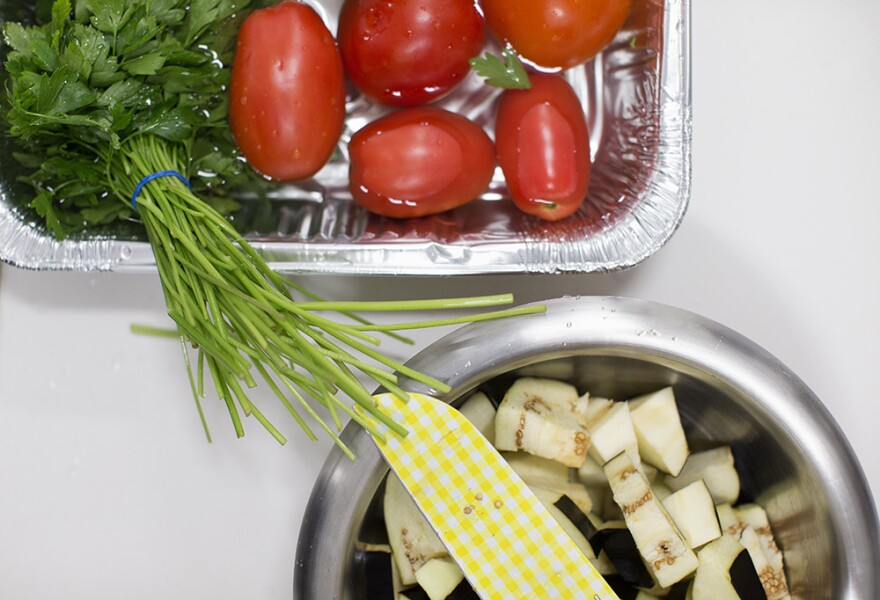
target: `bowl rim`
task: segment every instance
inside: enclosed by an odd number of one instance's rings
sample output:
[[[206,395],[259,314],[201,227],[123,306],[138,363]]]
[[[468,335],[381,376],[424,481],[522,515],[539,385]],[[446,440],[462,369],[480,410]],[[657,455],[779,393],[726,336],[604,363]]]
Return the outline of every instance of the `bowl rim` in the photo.
[[[746,392],[797,444],[827,489],[830,517],[839,554],[834,569],[837,600],[873,600],[880,597],[880,529],[876,507],[861,465],[847,439],[829,411],[803,381],[764,348],[727,327],[705,317],[666,304],[630,298],[598,297],[567,297],[546,301],[547,313],[471,324],[447,334],[414,356],[405,366],[438,375],[453,387],[451,393],[445,394],[403,377],[402,388],[454,401],[484,380],[529,363],[529,356],[540,356],[542,362],[556,356],[569,356],[593,350],[614,348],[620,356],[649,351],[651,356],[685,365],[693,365]],[[388,470],[367,434],[351,423],[343,430],[342,439],[359,457],[353,462],[335,447],[330,453],[315,484],[302,521],[295,560],[293,598],[343,598],[357,527],[345,532],[343,524],[362,522],[368,502],[357,502],[362,497],[372,498]],[[528,329],[542,335],[512,349],[504,358],[481,355],[484,361],[479,368],[469,363],[464,353],[482,339],[505,339],[505,334]]]

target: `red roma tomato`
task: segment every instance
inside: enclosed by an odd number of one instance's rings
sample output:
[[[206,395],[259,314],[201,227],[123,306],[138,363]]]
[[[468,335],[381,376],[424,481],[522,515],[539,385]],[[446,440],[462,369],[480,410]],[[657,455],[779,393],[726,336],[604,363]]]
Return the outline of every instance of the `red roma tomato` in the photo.
[[[590,146],[588,129],[582,106],[571,86],[559,75],[530,74],[532,86],[530,90],[506,90],[501,96],[496,119],[496,144],[498,161],[503,171],[512,200],[524,212],[552,221],[564,218],[575,212],[585,199],[590,177]]]
[[[230,84],[230,125],[238,147],[254,169],[272,179],[288,181],[311,177],[326,164],[335,149],[344,125],[346,90],[342,63],[335,41],[318,14],[307,5],[293,0],[285,0],[273,6],[254,11],[243,22],[239,31]]]
[[[497,36],[506,41],[524,58],[539,66],[551,68],[570,68],[591,59],[611,41],[625,22],[630,10],[632,0],[480,0],[490,30]]]
[[[355,133],[350,142],[350,189],[355,200],[373,213],[396,218],[418,217],[443,212],[467,203],[481,194],[489,184],[495,168],[494,148],[490,139],[478,125],[459,115],[433,107],[403,109],[371,123]]]
[[[377,102],[394,106],[413,106],[427,103],[442,96],[463,80],[469,71],[469,59],[479,54],[483,46],[486,34],[485,22],[474,0],[346,0],[340,12],[338,38],[347,74],[352,82],[363,94]]]

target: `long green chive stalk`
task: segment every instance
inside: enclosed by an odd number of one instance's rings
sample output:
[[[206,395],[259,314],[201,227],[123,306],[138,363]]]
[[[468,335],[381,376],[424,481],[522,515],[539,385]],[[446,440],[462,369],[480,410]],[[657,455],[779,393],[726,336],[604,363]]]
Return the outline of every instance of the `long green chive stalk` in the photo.
[[[250,186],[256,177],[238,157],[227,125],[229,69],[239,20],[248,12],[249,0],[36,0],[35,24],[9,20],[1,26],[6,50],[2,121],[15,147],[14,156],[25,171],[17,179],[34,190],[30,206],[58,238],[119,220],[140,219],[152,246],[168,310],[182,344],[191,387],[205,431],[210,436],[201,402],[211,383],[226,406],[237,435],[244,435],[244,418],[252,417],[282,444],[286,439],[247,394],[262,381],[310,438],[318,437],[312,426],[324,431],[346,450],[336,435],[346,416],[372,431],[372,427],[351,405],[351,401],[398,433],[403,429],[378,410],[359,375],[403,397],[395,372],[445,392],[448,386],[382,355],[375,332],[403,340],[396,331],[535,312],[541,307],[494,311],[471,316],[394,325],[374,325],[354,313],[379,310],[475,309],[511,303],[509,295],[410,303],[328,303],[272,270],[215,207],[233,210],[230,190]],[[141,185],[145,178],[166,171],[176,171],[183,180],[164,176]],[[333,310],[346,318],[345,324],[316,313]],[[154,328],[141,328],[142,333],[165,335]]]
[[[200,399],[204,394],[205,370],[226,405],[237,435],[244,435],[243,416],[253,416],[279,443],[287,440],[248,398],[245,389],[254,387],[262,379],[309,437],[317,436],[308,424],[311,419],[351,456],[336,434],[343,413],[378,436],[373,425],[339,398],[340,391],[394,431],[405,435],[405,431],[376,407],[371,395],[356,375],[357,371],[401,397],[407,393],[397,386],[396,371],[445,393],[449,388],[444,383],[389,359],[378,350],[379,339],[368,333],[441,326],[543,311],[542,306],[531,306],[443,319],[397,324],[339,323],[316,312],[412,311],[485,308],[512,302],[510,295],[403,302],[336,302],[294,299],[290,281],[270,268],[224,217],[200,200],[181,180],[162,177],[144,186],[137,200],[139,214],[152,244],[169,314],[184,341],[198,349],[198,367],[194,375],[190,369],[195,399],[208,436]],[[133,137],[114,158],[113,187],[121,197],[144,177],[160,170],[185,168],[186,158],[183,148],[150,135]],[[334,422],[327,424],[317,407],[327,408]]]

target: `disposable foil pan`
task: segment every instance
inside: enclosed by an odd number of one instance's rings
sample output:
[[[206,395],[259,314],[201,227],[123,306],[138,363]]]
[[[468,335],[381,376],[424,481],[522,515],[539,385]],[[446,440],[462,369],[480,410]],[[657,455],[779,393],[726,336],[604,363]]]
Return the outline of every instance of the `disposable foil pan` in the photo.
[[[239,198],[242,208],[231,219],[274,269],[293,272],[353,274],[438,275],[493,273],[614,271],[636,265],[657,251],[677,231],[689,199],[691,155],[690,0],[634,0],[632,12],[620,35],[594,60],[565,74],[582,100],[591,133],[592,175],[587,200],[574,216],[553,224],[520,213],[510,202],[500,169],[482,198],[443,215],[410,220],[394,220],[371,215],[352,202],[347,186],[347,143],[353,132],[388,110],[370,103],[353,91],[348,97],[348,121],[335,158],[311,180],[294,185],[270,185],[263,199]],[[0,144],[0,261],[31,269],[132,271],[155,268],[154,256],[138,224],[124,223],[61,241],[54,239],[30,212],[20,186],[15,185],[8,140]],[[472,118],[491,135],[498,92],[471,75],[464,84],[437,104]],[[316,6],[334,31],[341,0],[324,0]],[[11,19],[8,2],[0,2],[0,19]]]

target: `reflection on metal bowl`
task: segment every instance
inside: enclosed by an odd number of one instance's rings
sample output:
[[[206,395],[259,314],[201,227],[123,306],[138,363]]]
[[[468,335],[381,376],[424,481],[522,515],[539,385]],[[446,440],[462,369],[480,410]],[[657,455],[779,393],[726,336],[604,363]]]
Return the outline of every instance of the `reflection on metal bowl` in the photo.
[[[689,441],[693,443],[730,443],[742,481],[742,500],[754,500],[765,506],[786,558],[792,597],[801,600],[874,600],[880,596],[880,552],[877,514],[866,480],[850,446],[826,409],[804,383],[769,353],[730,329],[694,314],[663,305],[622,297],[563,298],[548,303],[548,313],[507,320],[469,325],[435,342],[406,364],[449,382],[453,390],[443,398],[455,404],[477,388],[498,395],[522,369],[564,379],[594,394],[621,399],[673,384]],[[353,463],[337,450],[331,453],[316,484],[301,528],[294,579],[294,599],[364,599],[353,580],[352,559],[356,541],[378,521],[374,497],[388,469],[366,434],[350,425],[342,437],[360,456]],[[403,387],[428,394],[437,392],[406,380]]]

